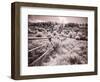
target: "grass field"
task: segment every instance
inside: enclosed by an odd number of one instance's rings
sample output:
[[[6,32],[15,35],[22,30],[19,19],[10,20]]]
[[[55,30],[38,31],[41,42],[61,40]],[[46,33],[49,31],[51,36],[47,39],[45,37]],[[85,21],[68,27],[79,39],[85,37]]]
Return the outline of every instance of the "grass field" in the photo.
[[[36,47],[43,46],[35,50],[30,53],[29,52],[29,57],[33,58],[31,59],[29,59],[29,66],[33,66],[34,65],[39,66],[43,65],[42,66],[59,65],[65,65],[80,64],[84,64],[88,63],[87,60],[88,62],[87,57],[87,41],[72,39],[73,38],[68,38],[63,41],[61,41],[54,39],[52,39],[52,43],[51,45],[51,43],[47,40],[36,40],[31,42],[31,44],[30,49]],[[33,62],[37,59],[48,50],[50,50],[51,47],[52,49],[52,50],[40,59],[34,64],[30,64]],[[53,44],[54,47],[52,47],[52,45]]]

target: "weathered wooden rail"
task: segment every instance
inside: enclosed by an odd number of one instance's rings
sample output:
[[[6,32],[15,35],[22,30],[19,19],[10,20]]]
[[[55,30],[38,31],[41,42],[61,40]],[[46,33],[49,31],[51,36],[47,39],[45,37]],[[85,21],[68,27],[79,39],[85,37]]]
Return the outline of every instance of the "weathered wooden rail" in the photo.
[[[46,55],[48,55],[53,49],[54,48],[49,48],[44,54],[39,57],[29,65],[33,65],[41,59]]]
[[[44,57],[48,55],[53,49],[52,45],[48,50],[45,50],[47,51],[43,54],[30,64],[31,66],[35,65],[35,63],[42,59]],[[48,39],[49,41],[49,38],[47,37],[28,37],[28,40],[35,40]],[[47,44],[44,44],[40,46],[32,49],[30,50],[27,51],[30,52],[31,52],[42,47],[46,45]],[[31,59],[32,59],[32,57],[28,58]]]
[[[40,47],[33,48],[27,51],[30,52],[31,52],[42,47],[46,45],[45,43],[44,45],[38,46]]]
[[[28,40],[36,40],[45,39],[49,39],[46,37],[28,37]]]

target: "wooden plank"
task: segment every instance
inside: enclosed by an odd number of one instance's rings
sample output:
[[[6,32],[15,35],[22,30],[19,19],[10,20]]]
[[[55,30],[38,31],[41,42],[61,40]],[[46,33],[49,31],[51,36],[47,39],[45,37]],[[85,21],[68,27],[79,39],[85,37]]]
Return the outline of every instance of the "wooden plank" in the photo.
[[[46,37],[28,37],[28,40],[34,40],[45,39],[49,39]]]
[[[49,49],[42,55],[30,64],[31,65],[33,65],[37,62],[43,57],[46,55],[47,55],[54,49],[52,48]]]
[[[31,52],[42,47],[46,45],[46,44],[43,45],[38,47],[28,50],[28,52]]]

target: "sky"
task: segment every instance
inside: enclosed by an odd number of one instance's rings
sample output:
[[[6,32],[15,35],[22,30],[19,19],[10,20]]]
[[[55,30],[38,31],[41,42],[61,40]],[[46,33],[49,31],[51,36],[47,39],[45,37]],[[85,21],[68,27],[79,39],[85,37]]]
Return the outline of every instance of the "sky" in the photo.
[[[28,22],[32,22],[30,23],[37,22],[48,22],[48,21],[62,23],[76,23],[80,24],[83,23],[87,23],[88,22],[88,18],[86,17],[77,17],[63,16],[53,16],[39,15],[28,15]]]

